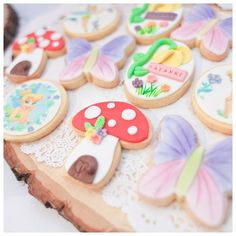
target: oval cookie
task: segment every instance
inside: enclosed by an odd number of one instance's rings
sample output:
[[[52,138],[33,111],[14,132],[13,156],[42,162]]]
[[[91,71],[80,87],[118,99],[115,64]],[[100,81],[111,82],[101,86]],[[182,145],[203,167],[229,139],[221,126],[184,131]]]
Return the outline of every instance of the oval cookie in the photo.
[[[6,96],[4,104],[4,117],[3,121],[4,125],[4,139],[8,141],[21,142],[30,142],[39,139],[48,134],[58,126],[65,116],[67,112],[67,96],[65,91],[62,86],[50,81],[40,80],[32,80],[18,86]]]
[[[191,84],[194,71],[194,62],[191,51],[186,45],[167,38],[163,38],[154,42],[151,46],[143,46],[138,52],[134,54],[132,62],[126,67],[127,71],[125,81],[125,92],[128,99],[135,105],[145,108],[155,108],[165,106],[174,102],[180,98],[187,90]]]
[[[183,9],[181,4],[144,4],[144,5],[133,8],[128,21],[128,29],[136,39],[138,43],[143,44],[150,44],[154,42],[154,41],[163,37],[168,37],[173,29],[175,29],[181,23],[183,13]]]
[[[193,92],[192,101],[193,107],[200,120],[210,128],[216,131],[221,132],[227,134],[232,134],[232,65],[221,65],[223,66],[218,66],[209,70],[202,75],[196,84],[195,88]]]

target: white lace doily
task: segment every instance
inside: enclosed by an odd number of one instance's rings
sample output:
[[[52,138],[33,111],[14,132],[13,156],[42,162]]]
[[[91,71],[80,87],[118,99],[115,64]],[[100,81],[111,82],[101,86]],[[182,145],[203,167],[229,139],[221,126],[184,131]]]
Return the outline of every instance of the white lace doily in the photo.
[[[123,150],[121,161],[110,183],[101,191],[104,201],[109,205],[113,207],[120,208],[122,212],[126,213],[130,224],[135,231],[202,231],[206,230],[195,225],[178,203],[175,203],[168,207],[162,208],[150,205],[140,201],[136,192],[137,182],[147,169],[147,164],[151,157],[152,151],[156,144],[155,140],[157,127],[161,119],[168,114],[179,114],[188,120],[196,130],[201,144],[206,147],[224,138],[224,135],[212,131],[205,127],[198,119],[192,110],[191,99],[192,86],[186,95],[172,105],[158,109],[141,109],[151,122],[153,130],[153,138],[151,143],[146,149],[130,151]],[[69,121],[73,115],[83,108],[93,103],[111,100],[127,101],[124,92],[122,84],[114,89],[104,89],[97,87],[92,84],[87,84],[76,90],[72,91],[68,91],[69,101],[69,110],[64,122],[54,131],[49,135],[35,142],[20,145],[22,152],[29,154],[40,162],[44,162],[48,165],[54,167],[59,167],[63,165],[69,151],[76,146],[79,140],[78,136],[69,125]],[[61,31],[60,20],[63,15],[79,6],[68,5],[59,7],[49,14],[37,19],[29,24],[22,33],[28,32],[37,28],[45,26]],[[48,60],[46,69],[41,78],[57,80],[59,72],[58,68],[64,67],[64,57]],[[125,5],[125,11],[122,5],[115,5],[123,15],[123,18],[120,27],[110,36],[93,43],[94,46],[102,45],[112,37],[126,33],[125,22],[133,5]],[[196,64],[195,71],[196,71],[193,83],[200,77],[198,76],[208,69],[219,64],[219,63],[206,60],[200,56],[198,49],[193,49],[193,54]],[[229,216],[226,223],[217,231],[230,231],[232,228],[232,212],[229,210]],[[5,80],[4,89],[5,94],[16,85]],[[231,63],[231,51],[230,54],[221,64]],[[6,56],[11,54],[9,49],[5,54],[5,66],[10,62]],[[120,73],[121,80],[125,78],[124,73],[128,70],[125,67]]]

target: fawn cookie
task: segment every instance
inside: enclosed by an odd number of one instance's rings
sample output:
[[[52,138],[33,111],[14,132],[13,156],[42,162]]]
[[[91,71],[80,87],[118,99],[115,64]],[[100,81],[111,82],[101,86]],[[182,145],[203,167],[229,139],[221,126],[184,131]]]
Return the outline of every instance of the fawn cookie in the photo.
[[[53,82],[44,80],[31,80],[18,86],[6,96],[4,104],[4,117],[3,121],[4,125],[4,139],[8,141],[19,142],[30,142],[39,139],[48,134],[58,126],[65,116],[67,112],[67,96],[63,87]]]
[[[138,185],[138,192],[142,199],[151,204],[162,206],[166,206],[170,204],[175,200],[183,204],[188,214],[199,224],[212,228],[220,226],[225,220],[227,216],[227,212],[229,205],[229,200],[232,190],[232,137],[228,138],[216,144],[211,148],[206,150],[198,144],[197,137],[192,127],[186,120],[179,116],[175,115],[165,116],[161,123],[158,135],[159,141],[155,150],[153,158],[154,163],[141,179]]]
[[[101,5],[87,5],[87,6],[71,13],[63,19],[63,27],[65,32],[69,37],[74,38],[82,38],[91,41],[97,40],[102,38],[108,35],[114,31],[120,22],[120,18],[118,13],[116,9],[112,7],[105,7]]]
[[[192,100],[193,108],[200,120],[210,128],[216,131],[221,132],[227,134],[232,134],[232,71],[232,65],[222,65],[211,69],[204,73],[197,82],[193,91]]]
[[[143,47],[139,52],[134,54],[131,64],[127,67],[127,71],[124,86],[125,84],[125,92],[129,101],[138,106],[145,108],[155,108],[165,106],[176,101],[187,91],[191,84],[194,71],[194,63],[191,50],[185,45],[167,38],[163,38],[156,41],[150,46]]]
[[[173,30],[178,27],[181,22],[183,13],[183,9],[181,4],[144,4],[144,5],[137,7],[133,9],[130,16],[128,20],[128,29],[136,39],[138,43],[143,44],[150,44],[159,39],[163,37],[168,37]]]
[[[34,50],[32,49],[39,48],[40,48],[44,50],[48,57],[53,58],[60,56],[64,54],[66,50],[64,37],[59,33],[53,30],[39,29],[39,30],[28,34],[20,38],[16,39],[12,45],[12,51],[14,56],[15,56],[22,52],[30,52]]]
[[[95,104],[85,108],[75,115],[72,120],[72,126],[84,137],[75,149],[70,154],[65,164],[67,173],[77,181],[81,185],[89,188],[96,189],[100,188],[107,184],[112,177],[119,162],[121,154],[121,148],[132,149],[139,149],[147,146],[151,138],[151,129],[148,121],[142,112],[130,104],[123,102],[110,101],[112,102],[104,102]]]
[[[47,61],[47,57],[45,53],[42,49],[38,48],[35,49],[29,52],[23,52],[16,56],[16,57],[12,62],[7,68],[5,72],[6,75],[8,79],[16,83],[21,83],[28,80],[39,78],[43,72],[45,68]]]
[[[232,17],[221,19],[209,5],[197,4],[192,10],[185,18],[182,26],[181,26],[170,34],[172,39],[185,43],[190,47],[199,47],[200,53],[205,57],[210,60],[215,61],[220,61],[226,58],[229,52],[232,42]]]
[[[132,53],[135,47],[135,41],[131,36],[127,35],[123,35],[115,38],[107,43],[99,49],[92,46],[91,44],[84,40],[78,39],[74,39],[68,42],[68,53],[66,59],[67,64],[63,71],[61,72],[60,77],[60,83],[67,89],[75,89],[79,87],[88,82],[92,82],[98,86],[105,88],[111,88],[117,86],[119,82],[119,74],[118,70],[122,68],[127,60],[127,56]]]

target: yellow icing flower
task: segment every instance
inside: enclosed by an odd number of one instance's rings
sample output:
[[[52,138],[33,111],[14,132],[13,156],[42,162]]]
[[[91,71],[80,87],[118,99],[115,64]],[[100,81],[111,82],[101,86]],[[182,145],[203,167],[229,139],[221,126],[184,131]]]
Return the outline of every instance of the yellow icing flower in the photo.
[[[190,49],[188,47],[184,46],[179,46],[177,49],[173,50],[174,49],[169,49],[161,51],[156,53],[153,58],[153,62],[156,63],[165,65],[173,67],[177,67],[183,64],[187,64],[192,58],[192,53]]]
[[[149,11],[164,12],[172,12],[177,10],[182,7],[182,4],[150,4],[149,7]]]
[[[91,139],[95,134],[96,136],[96,130],[94,128],[90,128],[86,131],[85,136],[87,139]]]

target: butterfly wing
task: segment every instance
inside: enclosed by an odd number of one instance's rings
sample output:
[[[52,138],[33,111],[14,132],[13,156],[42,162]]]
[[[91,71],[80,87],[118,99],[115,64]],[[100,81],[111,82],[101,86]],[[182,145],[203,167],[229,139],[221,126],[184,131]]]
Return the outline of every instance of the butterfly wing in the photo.
[[[161,127],[159,133],[159,143],[155,151],[154,160],[156,163],[141,179],[138,186],[138,191],[141,196],[155,202],[160,205],[167,205],[174,199],[175,195],[175,186],[180,174],[186,160],[192,152],[197,146],[197,138],[195,133],[192,127],[186,120],[179,116],[175,115],[169,115],[164,118],[161,123]]]
[[[226,34],[229,40],[232,41],[232,17],[228,17],[230,18],[223,19],[218,25]]]
[[[214,227],[218,226],[223,223],[226,216],[227,209],[228,203],[228,196],[232,189],[232,138],[228,138],[214,146],[211,150],[207,151],[204,160],[203,164],[200,168],[196,177],[185,199],[187,208],[191,213],[197,221],[210,227]]]
[[[125,63],[120,63],[126,59],[126,55],[127,57],[132,51],[133,45],[135,45],[135,41],[134,41],[133,37],[132,37],[128,35],[122,35],[112,40],[106,44],[101,48],[101,53],[106,56],[111,58],[115,64],[116,64],[119,69],[123,67]]]
[[[68,64],[76,58],[77,58],[89,53],[90,52],[92,48],[91,44],[84,40],[80,39],[71,39],[73,40],[69,40],[69,42],[67,44],[67,52],[66,61]]]

